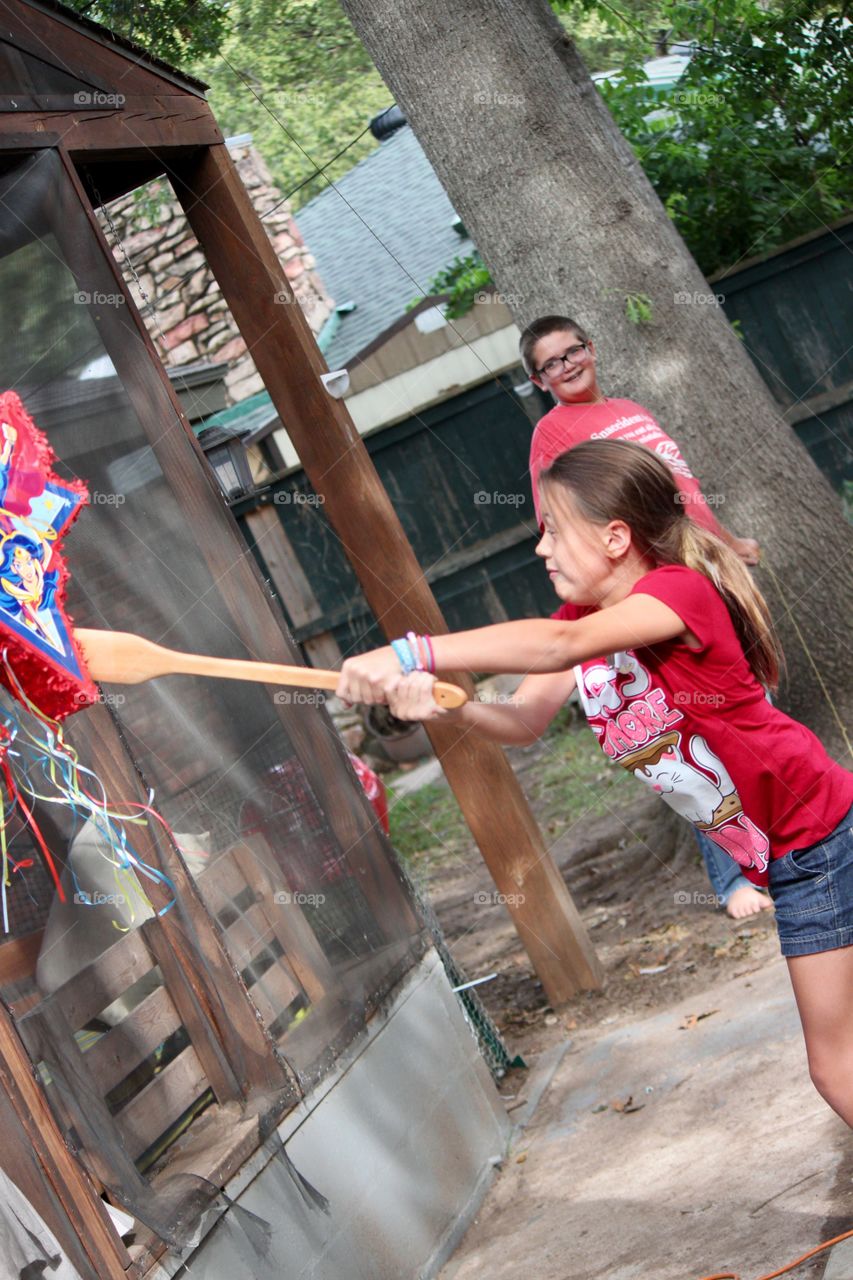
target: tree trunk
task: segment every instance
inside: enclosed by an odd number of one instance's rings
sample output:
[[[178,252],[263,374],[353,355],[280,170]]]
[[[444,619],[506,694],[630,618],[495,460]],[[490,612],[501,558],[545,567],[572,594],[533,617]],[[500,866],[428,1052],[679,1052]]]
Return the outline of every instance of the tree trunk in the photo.
[[[627,396],[646,404],[680,445],[722,520],[733,532],[758,538],[764,551],[758,582],[767,595],[785,651],[789,673],[779,701],[840,753],[845,696],[849,700],[849,667],[844,671],[853,592],[842,562],[852,540],[837,497],[783,417],[719,306],[680,300],[683,295],[704,299],[711,291],[597,92],[576,50],[543,0],[341,0],[347,13],[407,117],[520,325],[546,313],[570,314],[589,330],[598,344],[602,385],[610,394]],[[652,320],[638,325],[626,318],[626,298],[641,293],[652,301]]]

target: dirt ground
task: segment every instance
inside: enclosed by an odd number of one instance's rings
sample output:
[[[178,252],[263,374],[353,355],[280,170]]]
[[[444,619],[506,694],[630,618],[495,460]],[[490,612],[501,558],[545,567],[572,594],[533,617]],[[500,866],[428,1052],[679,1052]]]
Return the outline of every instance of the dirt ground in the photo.
[[[541,779],[555,772],[555,739],[508,753],[596,947],[606,975],[603,991],[578,994],[558,1015],[550,1008],[503,906],[492,900],[493,883],[464,830],[436,836],[440,793],[423,823],[431,832],[413,870],[436,911],[454,958],[470,979],[498,974],[476,989],[513,1054],[520,1054],[533,1070],[512,1070],[499,1086],[510,1114],[523,1106],[541,1064],[559,1060],[554,1076],[467,1236],[441,1277],[463,1280],[527,1275],[543,1280],[694,1280],[738,1263],[745,1280],[753,1280],[853,1225],[853,1144],[850,1133],[815,1093],[808,1078],[801,1033],[770,910],[737,922],[717,908],[690,829],[630,778],[593,808],[581,803],[566,822],[554,818],[565,798]],[[797,1280],[823,1278],[827,1254],[793,1272]],[[579,762],[574,798],[600,779]],[[575,748],[558,738],[556,752]]]
[[[690,829],[638,783],[628,780],[628,789],[618,789],[605,815],[575,818],[549,847],[564,875],[606,972],[603,991],[578,995],[557,1018],[551,1010],[503,906],[490,900],[493,885],[479,852],[472,845],[433,864],[422,878],[455,960],[471,979],[497,971],[498,977],[476,989],[514,1054],[537,1054],[580,1029],[606,1027],[623,1015],[639,1016],[681,999],[687,1012],[703,1013],[695,1003],[710,981],[751,973],[779,953],[772,911],[736,922],[717,907]],[[548,840],[550,803],[536,783],[551,752],[549,746],[539,742],[531,747],[507,752]]]

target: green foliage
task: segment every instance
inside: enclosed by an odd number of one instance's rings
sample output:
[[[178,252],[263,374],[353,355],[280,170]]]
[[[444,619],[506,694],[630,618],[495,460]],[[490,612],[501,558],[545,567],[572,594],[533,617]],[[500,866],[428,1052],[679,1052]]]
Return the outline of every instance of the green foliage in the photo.
[[[323,177],[315,177],[318,167],[333,179],[343,174],[378,145],[366,128],[371,117],[392,104],[392,97],[336,0],[235,0],[229,7],[231,28],[219,55],[197,65],[193,70],[210,85],[209,100],[224,130],[230,135],[250,131],[274,178],[285,194],[294,192],[293,206],[297,208],[329,185]],[[344,149],[343,156],[329,164]]]
[[[853,61],[844,8],[810,0],[550,0],[592,71],[620,68],[620,80],[601,85],[602,93],[679,231],[706,274],[772,248],[834,220],[853,207],[853,110]],[[137,41],[210,83],[210,102],[226,133],[251,132],[277,183],[298,207],[327,185],[318,168],[334,180],[377,145],[366,129],[369,118],[390,104],[389,93],[336,0],[70,0],[74,8]],[[662,34],[669,42],[690,41],[695,55],[677,87],[666,95],[652,89],[640,64],[655,55]],[[451,316],[464,314],[477,291],[491,284],[480,260],[455,262],[439,292],[451,291]],[[636,297],[625,304],[639,324],[646,318]]]
[[[228,24],[229,5],[223,0],[108,0],[65,0],[69,7],[82,15],[107,27],[121,35],[138,43],[160,58],[176,66],[184,67],[193,60],[216,52],[223,41]]]
[[[652,318],[652,301],[646,294],[632,293],[625,296],[625,314],[630,322],[636,325],[650,322]]]
[[[606,102],[699,265],[706,274],[767,251],[842,216],[853,204],[853,173],[848,158],[853,147],[851,49],[840,10],[821,8],[811,0],[799,0],[769,8],[749,0],[720,0],[712,9],[690,2],[671,6],[674,26],[691,24],[697,51],[676,88],[663,97],[653,91],[639,65],[627,65],[619,81],[599,86]]]
[[[449,301],[445,310],[447,318],[453,320],[465,315],[473,306],[479,296],[494,287],[489,272],[477,250],[465,257],[458,257],[447,267],[436,275],[429,283],[429,297],[449,295]],[[423,300],[419,296],[409,304],[409,310]]]
[[[673,40],[671,12],[672,6],[664,0],[611,0],[550,0],[551,7],[580,53],[590,73],[614,70],[633,62],[641,62],[655,56],[656,41],[665,36]]]

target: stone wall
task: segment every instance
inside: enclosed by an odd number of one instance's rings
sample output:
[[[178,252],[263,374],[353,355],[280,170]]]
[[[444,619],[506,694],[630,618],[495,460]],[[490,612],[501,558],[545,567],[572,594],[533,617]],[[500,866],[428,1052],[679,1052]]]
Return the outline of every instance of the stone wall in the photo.
[[[108,204],[109,222],[101,211],[101,221],[134,300],[140,308],[152,338],[165,364],[171,367],[202,361],[228,362],[229,368],[225,379],[229,403],[236,403],[262,390],[263,384],[217,283],[170,187],[164,182],[150,188],[141,204],[133,194]],[[263,160],[246,135],[228,144],[242,179],[270,237],[308,323],[317,335],[333,306],[281,192],[273,184]]]

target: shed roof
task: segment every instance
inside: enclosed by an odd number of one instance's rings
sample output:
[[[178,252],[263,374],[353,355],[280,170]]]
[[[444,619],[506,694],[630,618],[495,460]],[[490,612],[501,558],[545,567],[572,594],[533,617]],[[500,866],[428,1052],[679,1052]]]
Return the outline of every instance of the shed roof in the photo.
[[[165,76],[169,80],[197,95],[205,92],[208,86],[203,82],[172,66],[133,41],[86,17],[77,11],[55,0],[18,0],[28,7],[49,13],[62,22],[76,27],[136,63],[142,63]],[[42,56],[45,61],[51,62],[51,51],[46,47]],[[61,56],[53,55],[59,63],[65,61]]]
[[[405,125],[357,165],[297,213],[296,222],[317,263],[318,272],[337,304],[355,303],[355,309],[344,316],[325,354],[331,368],[344,366],[403,314],[413,298],[429,292],[429,280],[458,256],[466,256],[475,249],[472,240],[454,230],[455,210],[411,128]]]

